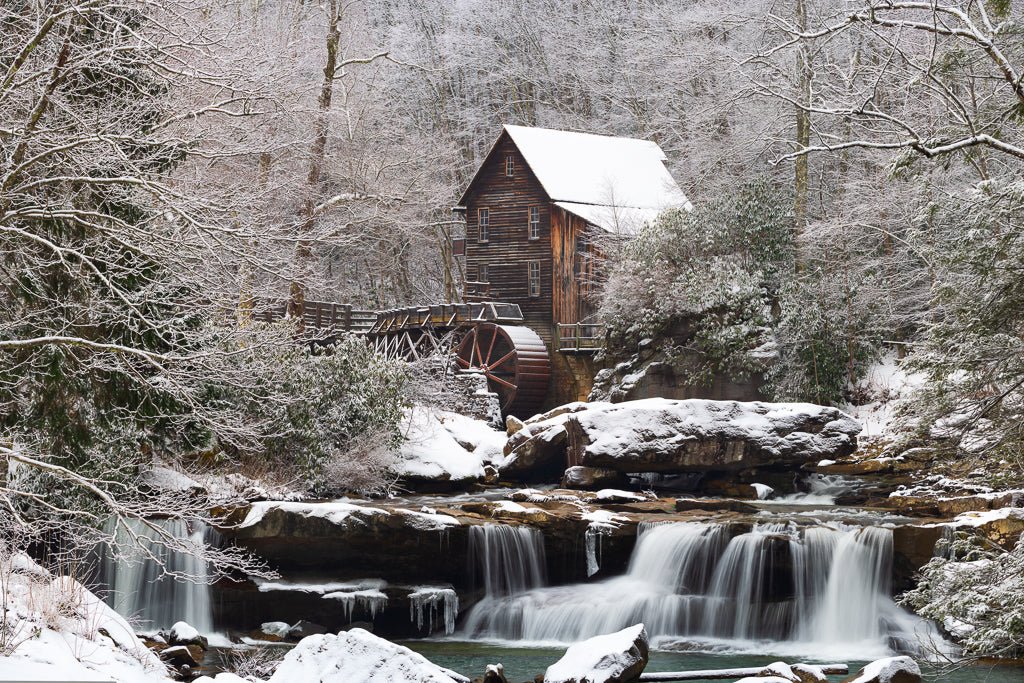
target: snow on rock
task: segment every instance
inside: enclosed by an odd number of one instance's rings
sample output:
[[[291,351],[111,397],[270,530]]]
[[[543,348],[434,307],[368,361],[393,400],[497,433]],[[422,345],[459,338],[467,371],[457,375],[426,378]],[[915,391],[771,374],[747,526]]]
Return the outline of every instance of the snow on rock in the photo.
[[[897,656],[874,661],[865,666],[854,676],[846,680],[850,683],[918,683],[922,680],[920,668],[914,660],[906,656]]]
[[[182,645],[197,644],[201,645],[205,648],[207,645],[207,639],[201,635],[197,629],[193,627],[185,621],[178,621],[172,625],[168,633],[168,642],[173,645]]]
[[[770,498],[775,491],[772,487],[765,484],[758,483],[754,483],[750,485],[754,488],[759,500],[766,500]]]
[[[350,516],[365,517],[376,515],[388,515],[388,511],[378,508],[345,502],[315,503],[272,501],[260,501],[252,504],[246,517],[238,528],[252,527],[258,524],[271,513],[277,511],[308,517],[321,518],[333,524],[340,525],[345,523]]]
[[[587,577],[593,576],[599,571],[603,536],[608,535],[619,527],[624,522],[629,519],[606,510],[589,511],[581,514],[581,519],[589,523],[584,535],[585,554]]]
[[[397,508],[393,512],[404,517],[407,525],[412,528],[424,531],[439,530],[443,530],[450,527],[461,525],[460,521],[454,517],[447,515],[438,513],[434,510],[428,508],[427,511],[419,510],[419,511],[401,508]]]
[[[282,638],[286,638],[291,627],[287,622],[275,621],[261,623],[260,631],[265,634]]]
[[[135,635],[130,625],[94,594],[70,577],[52,577],[24,555],[16,560],[5,559],[0,566],[0,610],[4,615],[6,635],[14,651],[0,658],[0,680],[51,680],[84,681],[111,680],[121,683],[170,683],[165,666]]]
[[[647,496],[633,492],[615,489],[602,489],[596,492],[594,500],[598,502],[612,503],[633,502],[643,502],[649,499]]]
[[[803,403],[781,403],[718,401],[694,399],[682,400],[653,398],[619,403],[591,403],[587,409],[574,413],[566,423],[570,446],[576,461],[585,466],[606,467],[626,472],[733,470],[769,464],[795,464],[851,454],[856,448],[856,436],[862,429],[857,421],[835,408]]]
[[[502,452],[507,436],[504,431],[494,429],[486,422],[452,412],[419,407],[405,411],[402,428],[405,440],[400,449],[401,460],[397,470],[398,475],[419,479],[454,481],[475,480],[484,476],[484,465],[502,461]]]
[[[597,636],[570,646],[562,657],[554,664],[549,666],[544,676],[544,683],[616,683],[635,680],[647,665],[649,652],[648,637],[643,624],[637,624],[615,633]]]
[[[338,634],[315,635],[304,638],[285,657],[267,683],[294,683],[300,681],[317,681],[323,683],[452,683],[456,679],[446,670],[430,662],[418,653],[378,637],[362,629],[357,628]]]
[[[249,679],[243,678],[231,672],[223,672],[217,674],[213,677],[203,676],[193,680],[192,683],[252,683]]]

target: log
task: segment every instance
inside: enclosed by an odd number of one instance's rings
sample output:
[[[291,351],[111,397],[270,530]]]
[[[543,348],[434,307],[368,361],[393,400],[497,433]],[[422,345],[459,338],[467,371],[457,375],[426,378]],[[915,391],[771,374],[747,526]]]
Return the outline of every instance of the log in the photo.
[[[648,672],[641,674],[638,680],[642,683],[660,683],[681,681],[737,679],[749,676],[755,676],[762,672],[768,665],[760,667],[754,667],[727,669],[689,671],[685,672]],[[844,675],[849,673],[849,667],[844,664],[813,664],[827,675]]]

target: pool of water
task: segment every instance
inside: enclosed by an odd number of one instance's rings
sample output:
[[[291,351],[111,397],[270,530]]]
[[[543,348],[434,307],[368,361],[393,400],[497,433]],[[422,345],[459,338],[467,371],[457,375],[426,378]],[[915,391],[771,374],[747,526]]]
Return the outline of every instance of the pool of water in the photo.
[[[509,683],[532,682],[537,674],[542,674],[548,666],[558,660],[565,648],[521,647],[474,642],[427,640],[413,640],[400,643],[426,656],[430,661],[473,678],[482,675],[487,664],[502,663]],[[653,651],[646,671],[685,671],[763,666],[774,661],[812,661],[767,656],[681,652]],[[946,683],[1021,683],[1024,679],[1024,662],[1013,665],[978,664],[957,669],[925,667],[926,680]],[[830,662],[821,663],[846,663],[853,674],[867,662],[861,661]],[[836,675],[829,678],[836,683],[847,676]]]

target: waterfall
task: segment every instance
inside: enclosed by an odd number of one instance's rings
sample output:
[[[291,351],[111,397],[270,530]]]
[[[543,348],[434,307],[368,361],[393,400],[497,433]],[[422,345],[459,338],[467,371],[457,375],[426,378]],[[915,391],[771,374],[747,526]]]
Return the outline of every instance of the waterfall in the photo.
[[[141,628],[149,630],[168,628],[178,621],[185,621],[206,635],[214,632],[206,561],[189,554],[171,551],[158,541],[153,530],[140,520],[122,520],[113,541],[116,551],[112,552],[106,545],[98,549],[100,581],[106,589],[105,601],[120,614],[139,623]],[[156,526],[168,535],[199,546],[210,543],[215,532],[202,523],[179,520],[149,520],[148,524]],[[113,520],[107,523],[107,530],[113,533]],[[138,543],[131,537],[138,536]]]
[[[801,645],[804,652],[824,653],[820,645],[859,645],[858,652],[881,656],[890,652],[890,645],[909,647],[923,621],[898,608],[891,599],[892,531],[876,527],[811,527],[802,532],[793,524],[761,524],[731,538],[728,526],[700,523],[642,525],[626,575],[594,583],[491,593],[471,610],[462,629],[466,637],[541,642],[574,642],[643,622],[652,638],[706,647],[726,643],[762,651],[764,641]]]
[[[469,560],[482,574],[486,597],[491,598],[519,594],[525,591],[542,586],[546,583],[545,556],[542,532],[528,527],[489,524],[469,528]]]

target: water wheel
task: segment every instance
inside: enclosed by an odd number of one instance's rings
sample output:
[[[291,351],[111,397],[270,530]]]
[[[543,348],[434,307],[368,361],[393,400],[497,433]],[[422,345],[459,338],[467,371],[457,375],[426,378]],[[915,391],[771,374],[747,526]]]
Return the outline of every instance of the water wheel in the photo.
[[[457,363],[465,371],[483,373],[487,378],[490,389],[498,395],[503,413],[524,417],[535,414],[543,403],[547,392],[550,375],[550,362],[544,342],[534,331],[526,327],[483,322],[475,326],[466,333],[457,349]]]

